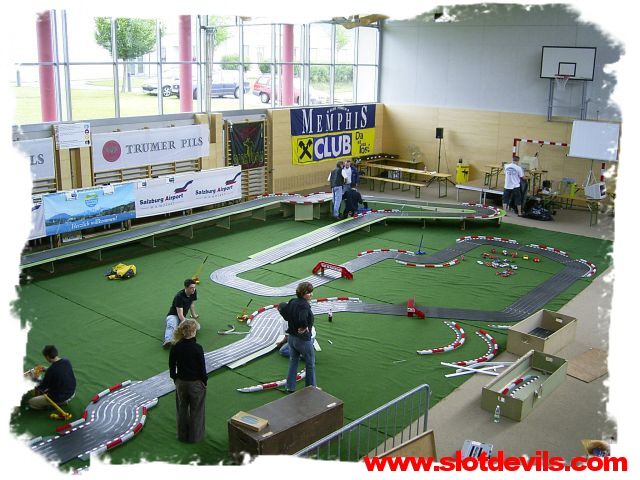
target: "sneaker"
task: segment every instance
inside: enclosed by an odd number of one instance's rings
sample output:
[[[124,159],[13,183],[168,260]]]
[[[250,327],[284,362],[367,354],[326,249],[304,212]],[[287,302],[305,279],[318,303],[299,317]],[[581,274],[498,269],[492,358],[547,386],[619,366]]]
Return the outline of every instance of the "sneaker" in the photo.
[[[170,341],[167,341],[163,343],[162,348],[166,350],[171,348],[172,344]]]

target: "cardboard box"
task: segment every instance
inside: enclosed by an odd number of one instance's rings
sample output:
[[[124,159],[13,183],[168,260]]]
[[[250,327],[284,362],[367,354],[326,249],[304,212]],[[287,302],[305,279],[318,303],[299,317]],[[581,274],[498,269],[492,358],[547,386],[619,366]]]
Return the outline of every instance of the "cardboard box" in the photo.
[[[268,426],[268,420],[255,416],[243,411],[239,411],[238,413],[233,416],[230,420],[230,422],[236,425],[248,428],[254,431],[258,432],[262,430]]]
[[[500,406],[500,416],[520,422],[565,380],[568,363],[565,359],[537,351],[532,350],[509,367],[500,375],[496,377],[482,389],[481,402],[481,408],[495,414],[496,406]]]
[[[544,309],[533,314],[520,322],[509,328],[507,342],[507,351],[521,356],[531,350],[535,350],[540,352],[554,354],[574,340],[577,326],[577,318]]]
[[[260,455],[293,454],[327,435],[343,427],[343,402],[327,393],[314,387],[310,386],[252,410],[248,414],[268,420],[268,426],[259,432],[251,430],[228,420],[229,449],[233,458],[240,459],[243,452],[252,455]]]

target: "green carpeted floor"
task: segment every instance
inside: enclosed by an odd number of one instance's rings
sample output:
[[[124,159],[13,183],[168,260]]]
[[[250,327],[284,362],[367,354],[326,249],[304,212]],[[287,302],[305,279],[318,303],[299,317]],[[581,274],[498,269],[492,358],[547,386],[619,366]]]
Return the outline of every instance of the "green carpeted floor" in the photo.
[[[212,270],[244,260],[250,255],[325,225],[329,221],[298,222],[282,219],[273,211],[266,222],[248,219],[235,222],[230,231],[214,227],[197,230],[194,240],[172,235],[157,239],[155,249],[134,244],[105,251],[101,263],[80,256],[56,265],[56,275],[31,271],[33,277],[23,283],[16,306],[23,324],[30,323],[24,370],[43,362],[40,352],[44,344],[52,343],[73,363],[78,381],[78,392],[68,408],[77,419],[94,394],[125,379],[143,380],[167,368],[168,352],[161,348],[164,320],[174,294],[208,255],[198,292],[202,328],[197,338],[207,352],[238,340],[239,336],[219,336],[215,332],[233,323],[239,331],[248,329],[234,318],[253,297],[249,313],[260,306],[279,302],[281,298],[257,297],[213,283],[207,277]],[[439,362],[472,359],[486,352],[486,344],[473,332],[486,324],[461,323],[467,332],[467,343],[459,350],[432,357],[416,355],[415,350],[447,345],[455,335],[440,319],[421,320],[407,317],[337,313],[330,324],[323,315],[315,318],[322,352],[317,353],[318,386],[345,402],[345,424],[421,383],[429,383],[433,391],[432,406],[466,380],[462,377],[446,380]],[[517,274],[506,279],[496,275],[494,270],[477,264],[485,247],[472,251],[460,265],[446,269],[410,269],[389,260],[356,273],[353,281],[341,279],[316,289],[315,297],[349,295],[374,303],[402,303],[414,296],[418,305],[500,310],[562,268],[553,262],[520,261]],[[196,460],[207,465],[227,460],[227,419],[240,410],[249,410],[285,395],[281,390],[241,395],[236,388],[284,378],[288,362],[275,351],[234,370],[225,368],[210,375],[207,397],[207,441],[196,445],[182,444],[175,439],[175,394],[166,395],[151,411],[142,433],[110,454],[113,463],[134,462],[142,458],[187,463]],[[451,245],[463,234],[497,234],[517,240],[520,244],[541,243],[565,250],[574,258],[584,258],[597,264],[599,274],[608,267],[611,242],[507,224],[500,226],[470,222],[462,233],[457,222],[428,222],[425,230],[420,222],[389,221],[387,225],[374,225],[370,232],[358,231],[277,264],[243,274],[246,278],[277,286],[307,276],[318,260],[340,263],[355,257],[360,250],[385,247],[415,250],[424,234],[422,249],[429,254]],[[19,407],[11,418],[11,429],[17,434],[50,435],[57,424],[44,412],[35,412]],[[102,274],[117,262],[135,263],[139,275],[128,281],[107,281]],[[545,307],[556,311],[591,282],[583,278]],[[491,331],[502,349],[507,338],[503,330]]]

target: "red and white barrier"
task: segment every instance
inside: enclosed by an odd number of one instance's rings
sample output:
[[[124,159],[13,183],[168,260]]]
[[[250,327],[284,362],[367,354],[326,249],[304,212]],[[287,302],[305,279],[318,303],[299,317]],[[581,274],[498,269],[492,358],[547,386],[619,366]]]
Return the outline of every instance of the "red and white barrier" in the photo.
[[[368,254],[379,253],[385,253],[389,252],[398,253],[403,253],[409,255],[415,255],[415,253],[414,252],[403,249],[396,249],[382,248],[380,249],[369,249],[365,251],[361,252],[358,253],[358,256],[363,256]]]
[[[478,240],[478,239],[485,240],[489,240],[506,243],[513,244],[519,243],[515,240],[503,237],[488,236],[482,235],[470,235],[468,236],[459,237],[456,241],[458,243],[469,241]]]
[[[112,386],[95,395],[92,399],[92,401],[95,405],[100,399],[109,394],[122,388],[131,384],[131,380],[127,380],[127,381]]]
[[[416,354],[423,355],[427,355],[447,352],[458,348],[462,346],[465,341],[466,335],[463,329],[455,322],[451,322],[445,321],[443,323],[453,330],[457,338],[447,346],[424,350],[418,350]]]
[[[596,265],[589,261],[584,259],[578,259],[577,261],[582,263],[588,266],[589,267],[589,271],[585,274],[584,273],[583,277],[591,277],[595,275],[597,271],[596,266]]]
[[[266,383],[249,387],[239,388],[236,390],[243,393],[250,393],[270,389],[277,388],[286,385],[286,379],[282,379],[282,380]],[[296,376],[296,382],[301,380],[306,377],[306,370],[301,370]]]
[[[502,396],[508,395],[512,397],[515,396],[516,391],[526,386],[539,378],[537,375],[527,375],[527,376],[519,378],[511,382],[506,386],[500,392]]]
[[[567,252],[551,247],[544,245],[533,244],[529,244],[528,247],[549,251],[568,257],[569,255]]]
[[[449,267],[460,263],[460,260],[457,258],[453,259],[453,260],[439,264],[420,264],[412,262],[407,262],[396,260],[397,263],[402,264],[409,267],[432,268],[440,268]]]
[[[488,344],[489,349],[486,354],[482,356],[475,359],[456,362],[454,362],[456,365],[465,366],[473,365],[478,363],[490,361],[498,352],[499,349],[497,343],[493,337],[483,329],[479,329],[479,330],[475,332],[481,338]]]

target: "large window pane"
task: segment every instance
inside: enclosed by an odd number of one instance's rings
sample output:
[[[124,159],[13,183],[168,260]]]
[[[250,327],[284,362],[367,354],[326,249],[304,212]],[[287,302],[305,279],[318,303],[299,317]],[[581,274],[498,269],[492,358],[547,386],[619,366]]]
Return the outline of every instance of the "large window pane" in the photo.
[[[109,65],[100,65],[82,66],[70,66],[71,99],[72,107],[72,116],[74,120],[86,120],[100,118],[111,118],[115,116],[115,102],[113,90],[113,68]]]
[[[340,25],[337,25],[335,30],[336,36],[336,41],[335,45],[336,53],[336,64],[354,64],[354,29],[347,29]]]
[[[243,30],[243,37],[245,49],[245,63],[253,62],[257,64],[265,63],[269,63],[273,61],[272,48],[272,29],[270,25],[260,25],[256,26],[245,26]]]
[[[325,104],[329,103],[330,95],[329,79],[330,71],[330,67],[322,65],[311,65],[310,70],[310,104]]]
[[[335,72],[334,95],[334,103],[353,103],[353,71],[354,69],[352,65],[335,65]]]
[[[331,63],[331,48],[332,25],[328,24],[311,24],[310,29],[310,63]]]
[[[111,52],[109,49],[99,45],[96,39],[96,21],[93,15],[86,10],[78,9],[71,9],[66,11],[68,42],[68,53],[70,62],[112,62]]]
[[[362,64],[368,64],[372,65],[377,64],[378,58],[378,29],[369,27],[360,27],[358,30],[358,56],[357,63]]]
[[[359,66],[357,69],[357,97],[356,102],[373,102],[377,101],[377,74],[378,70],[377,67],[369,66]]]
[[[16,70],[15,79],[11,83],[13,92],[15,96],[15,107],[14,122],[19,125],[24,124],[38,123],[42,122],[40,95],[38,75],[38,66],[21,66]]]

